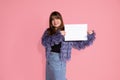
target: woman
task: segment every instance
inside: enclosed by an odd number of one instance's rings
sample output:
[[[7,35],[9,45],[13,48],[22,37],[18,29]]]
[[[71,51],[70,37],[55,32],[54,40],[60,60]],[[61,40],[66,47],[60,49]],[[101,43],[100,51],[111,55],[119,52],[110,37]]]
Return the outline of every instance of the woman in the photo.
[[[42,37],[42,43],[46,50],[46,80],[66,80],[66,61],[70,60],[71,56],[71,51],[72,47],[77,49],[79,50],[83,49],[87,46],[91,45],[95,39],[95,32],[93,31],[88,31],[88,36],[87,34],[88,40],[86,41],[64,41],[65,32],[64,29],[64,23],[62,17],[60,13],[56,11],[55,11],[51,13],[49,20],[49,27],[44,33]]]

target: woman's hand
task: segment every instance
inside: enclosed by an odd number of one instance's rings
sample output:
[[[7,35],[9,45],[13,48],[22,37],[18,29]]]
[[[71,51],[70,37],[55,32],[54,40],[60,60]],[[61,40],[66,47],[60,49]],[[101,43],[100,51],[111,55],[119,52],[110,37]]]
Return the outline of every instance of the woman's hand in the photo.
[[[65,36],[65,31],[63,30],[59,32],[61,33],[61,35]]]
[[[88,33],[88,34],[92,34],[93,32],[93,30],[89,30]]]

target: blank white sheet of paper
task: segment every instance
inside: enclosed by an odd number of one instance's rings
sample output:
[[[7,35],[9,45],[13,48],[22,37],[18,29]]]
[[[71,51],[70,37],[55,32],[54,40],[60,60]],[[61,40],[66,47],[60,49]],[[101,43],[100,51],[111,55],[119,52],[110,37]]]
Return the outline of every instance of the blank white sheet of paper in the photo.
[[[87,24],[65,24],[65,41],[82,41],[87,40]]]

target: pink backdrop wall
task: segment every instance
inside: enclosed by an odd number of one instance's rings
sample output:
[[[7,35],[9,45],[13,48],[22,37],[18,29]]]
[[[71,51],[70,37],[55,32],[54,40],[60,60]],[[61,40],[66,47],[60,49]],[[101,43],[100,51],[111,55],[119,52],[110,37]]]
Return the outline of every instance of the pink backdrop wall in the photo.
[[[60,11],[63,16],[64,22],[66,24],[74,23],[75,24],[79,23],[80,24],[84,23],[88,24],[89,29],[94,29],[97,35],[96,36],[96,40],[92,46],[88,47],[84,50],[79,51],[74,49],[72,49],[72,58],[70,62],[68,62],[67,67],[67,76],[68,80],[120,80],[120,47],[119,49],[120,41],[120,35],[119,37],[120,31],[119,32],[120,26],[120,0],[0,0],[0,80],[45,80],[45,51],[44,47],[40,44],[41,38],[42,35],[44,31],[48,26],[48,19],[51,12],[55,10]]]

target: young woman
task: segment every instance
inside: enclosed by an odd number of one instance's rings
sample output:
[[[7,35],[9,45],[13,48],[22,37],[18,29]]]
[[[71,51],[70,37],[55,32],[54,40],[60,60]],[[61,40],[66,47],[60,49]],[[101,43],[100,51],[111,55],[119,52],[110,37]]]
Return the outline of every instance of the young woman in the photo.
[[[77,49],[79,50],[83,49],[87,46],[91,45],[95,39],[95,32],[93,31],[88,31],[88,36],[87,34],[88,40],[86,41],[64,41],[65,32],[64,29],[64,25],[62,17],[60,13],[56,11],[55,11],[51,13],[49,20],[49,27],[44,33],[42,37],[42,43],[46,50],[46,80],[66,80],[66,61],[70,59],[71,57],[71,51],[72,47]]]

